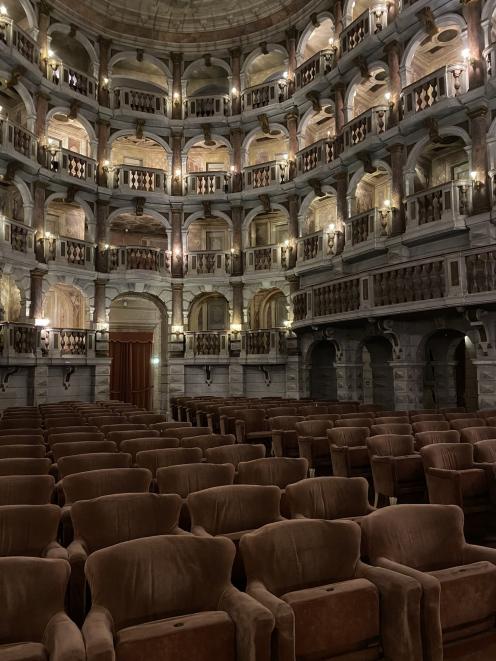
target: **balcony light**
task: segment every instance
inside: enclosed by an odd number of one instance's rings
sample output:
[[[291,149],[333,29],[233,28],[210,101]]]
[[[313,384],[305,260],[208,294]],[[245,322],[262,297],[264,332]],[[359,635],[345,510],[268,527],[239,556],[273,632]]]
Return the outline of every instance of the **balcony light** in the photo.
[[[475,171],[471,171],[470,173],[470,177],[472,181],[475,181],[477,178],[477,172]]]
[[[242,329],[242,327],[240,323],[234,323],[230,325],[230,330],[233,334],[237,335]]]
[[[470,52],[469,48],[464,48],[462,51],[462,55],[463,59],[468,60],[470,59]]]
[[[384,206],[384,208],[389,209],[391,206],[391,201],[389,199],[385,199],[383,204]]]
[[[150,363],[154,366],[158,366],[160,363],[160,358],[158,357],[153,357],[150,359]]]
[[[50,321],[48,318],[36,318],[35,321],[35,326],[38,327],[45,328],[49,325]]]
[[[171,331],[172,333],[177,335],[183,333],[184,331],[184,326],[182,325],[172,325]]]
[[[384,96],[387,102],[388,100],[388,103],[391,99],[391,92],[386,92]]]
[[[287,80],[289,76],[288,70],[287,72],[286,70],[283,74],[283,78]]]
[[[334,234],[336,231],[336,227],[335,223],[330,223],[327,228],[327,232],[330,234]]]
[[[232,87],[231,93],[233,97],[236,97],[238,95],[238,91],[236,87]]]
[[[8,15],[7,9],[5,5],[1,4],[3,5],[0,5],[0,16],[5,17],[9,16]]]

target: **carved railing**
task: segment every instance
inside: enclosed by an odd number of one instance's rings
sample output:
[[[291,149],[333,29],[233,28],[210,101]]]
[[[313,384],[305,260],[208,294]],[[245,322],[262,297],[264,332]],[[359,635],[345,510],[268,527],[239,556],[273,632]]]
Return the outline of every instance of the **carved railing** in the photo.
[[[220,331],[218,332],[210,331],[212,332],[189,332],[185,333],[186,343],[185,358],[189,358],[197,356],[227,356],[229,350],[228,333]]]
[[[472,189],[471,183],[467,181],[452,181],[406,197],[407,219],[407,228],[409,229],[435,222],[449,222],[455,227],[464,227],[464,218],[470,213]]]
[[[319,230],[319,231],[303,237],[298,240],[297,258],[299,262],[303,262],[323,257],[324,253],[324,230]]]
[[[292,300],[293,306],[293,315],[294,321],[303,321],[307,316],[308,311],[307,294],[306,292],[295,294]]]
[[[289,178],[289,166],[287,161],[271,161],[266,163],[245,167],[244,172],[245,190],[252,190],[259,189],[278,184],[286,183]]]
[[[38,328],[34,326],[20,323],[0,323],[0,356],[4,358],[19,356],[36,356],[57,358],[82,357],[94,356],[95,344],[95,331],[75,329]]]
[[[466,66],[463,64],[457,64],[442,67],[428,75],[404,88],[401,95],[401,105],[400,105],[402,117],[407,117],[423,111],[446,98],[450,98],[459,96],[467,91],[467,77]]]
[[[168,107],[167,102],[167,97],[162,94],[158,94],[138,89],[134,89],[126,87],[118,87],[113,90],[113,106],[114,110],[131,111],[166,116]]]
[[[271,330],[261,330],[257,331],[249,331],[242,334],[241,341],[242,341],[241,348],[248,356],[261,355],[268,356],[285,355],[287,352],[287,335],[285,331]]]
[[[295,72],[295,86],[297,90],[302,88],[308,85],[318,78],[324,76],[330,72],[335,62],[335,50],[331,48],[329,49],[325,49],[317,53],[300,65]]]
[[[10,246],[13,251],[28,254],[33,254],[34,246],[34,230],[22,223],[11,220],[5,217],[2,222],[0,219],[0,239]]]
[[[487,75],[489,79],[496,77],[496,43],[493,43],[485,49],[483,53],[484,58],[486,63]]]
[[[125,165],[119,165],[109,174],[113,175],[113,188],[118,189],[120,192],[167,193],[167,175],[163,170],[154,168]]]
[[[387,26],[387,8],[385,4],[381,4],[367,10],[342,30],[340,37],[341,51],[344,54],[354,49],[370,35],[379,33]]]
[[[226,172],[198,172],[188,174],[186,179],[187,185],[187,192],[192,195],[211,195],[230,192],[230,188],[231,176]]]
[[[34,161],[36,160],[36,155],[37,143],[34,134],[10,120],[0,118],[0,151],[14,156],[19,155]]]
[[[96,161],[88,157],[64,148],[60,149],[49,148],[47,151],[48,167],[52,172],[82,181],[90,183],[95,183],[96,177]]]
[[[108,249],[109,271],[141,270],[159,272],[170,273],[171,263],[170,251],[142,246],[127,246],[125,247],[112,247]]]
[[[38,335],[37,328],[31,325],[16,323],[0,323],[0,356],[6,358],[10,356],[29,355],[35,355],[38,344]]]
[[[347,248],[357,245],[376,238],[385,238],[390,234],[391,214],[391,209],[379,209],[375,208],[356,215],[346,220],[346,235],[345,233]]]
[[[213,96],[206,96],[192,97],[185,100],[185,118],[227,117],[230,113],[230,100],[228,96],[222,95],[217,95]]]
[[[297,152],[296,158],[297,164],[297,173],[300,175],[311,171],[323,165],[327,165],[337,158],[339,153],[338,146],[338,140],[334,139],[322,139]]]
[[[469,294],[474,294],[482,292],[487,292],[496,290],[496,250],[486,250],[488,251],[472,253],[465,256],[465,264],[467,283],[467,290]]]
[[[40,53],[39,48],[35,40],[27,33],[16,25],[13,20],[5,16],[0,16],[0,50],[9,49],[12,54],[19,54],[26,60],[32,64],[36,65],[39,61]]]
[[[289,246],[272,245],[263,247],[249,248],[245,250],[245,263],[247,271],[285,270],[289,267],[289,259],[292,248]]]
[[[344,143],[345,147],[350,147],[358,144],[362,142],[371,135],[375,136],[383,134],[387,128],[389,110],[387,106],[379,106],[368,109],[357,117],[353,119],[344,126]]]
[[[231,270],[232,260],[230,253],[209,251],[196,251],[185,254],[185,273],[190,276],[199,275],[221,275],[230,274]]]
[[[314,316],[322,316],[358,310],[360,306],[360,280],[357,278],[315,288],[313,291],[313,308]]]
[[[93,76],[67,65],[60,61],[51,61],[48,65],[48,75],[50,80],[56,85],[69,90],[90,99],[96,99],[97,93],[97,81]]]
[[[378,273],[373,276],[373,293],[375,306],[382,306],[442,298],[446,295],[446,281],[443,259],[431,262],[418,264],[389,270]]]
[[[269,106],[277,103],[281,103],[287,99],[287,91],[288,87],[287,80],[280,79],[249,87],[245,89],[241,98],[243,111],[247,111]]]
[[[92,269],[94,265],[94,261],[95,249],[92,243],[68,237],[51,237],[45,239],[45,254],[47,261],[54,261],[71,265],[84,267]]]

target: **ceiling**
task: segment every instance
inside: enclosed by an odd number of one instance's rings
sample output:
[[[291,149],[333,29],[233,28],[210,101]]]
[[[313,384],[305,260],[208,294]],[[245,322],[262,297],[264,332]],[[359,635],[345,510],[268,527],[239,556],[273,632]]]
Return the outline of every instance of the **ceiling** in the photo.
[[[295,14],[301,12],[308,16],[321,0],[251,0],[247,3],[236,0],[89,0],[75,4],[73,0],[54,0],[52,4],[72,18],[110,36],[124,37],[130,40],[150,40],[156,42],[175,44],[193,44],[219,42],[223,43],[267,31],[271,32],[284,30],[298,18]]]

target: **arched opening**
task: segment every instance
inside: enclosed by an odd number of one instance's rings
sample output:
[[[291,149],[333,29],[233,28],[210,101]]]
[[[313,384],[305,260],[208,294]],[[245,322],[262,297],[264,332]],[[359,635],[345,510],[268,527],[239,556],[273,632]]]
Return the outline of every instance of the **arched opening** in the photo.
[[[250,304],[248,312],[248,321],[250,330],[261,330],[280,329],[284,328],[288,319],[288,302],[286,297],[280,289],[275,288],[267,290],[261,290],[256,293]]]
[[[451,329],[443,329],[435,332],[430,336],[425,344],[424,393],[424,408],[441,408],[459,406],[464,406],[469,410],[476,410],[478,399],[477,370],[473,362],[475,355],[475,347],[469,337],[459,330]]]
[[[60,198],[49,202],[46,209],[45,216],[45,236],[49,238],[51,236],[71,238],[82,241],[86,241],[90,240],[88,233],[88,226],[84,209],[76,203],[69,203]]]
[[[111,302],[109,319],[111,368],[110,385],[110,397],[135,404],[141,408],[163,410],[167,409],[167,317],[165,308],[162,303],[150,296],[128,293],[119,296]]]
[[[187,231],[186,243],[188,251],[198,251],[221,252],[230,251],[229,225],[225,219],[214,216],[207,218],[198,218],[189,224]]]
[[[31,27],[26,13],[21,3],[17,0],[2,0],[2,14],[12,20],[20,28],[29,33]]]
[[[187,152],[187,173],[213,173],[218,172],[227,173],[230,169],[231,151],[226,145],[215,139],[206,141],[202,140],[194,144]]]
[[[8,275],[2,275],[0,278],[0,321],[5,322],[18,322],[22,314],[22,306],[21,293],[14,279]]]
[[[209,67],[203,60],[193,64],[188,70],[185,81],[186,109],[186,116],[191,117],[227,116],[229,112],[230,93],[228,71],[223,67],[212,63]]]
[[[335,135],[335,116],[334,107],[331,103],[322,106],[321,110],[317,112],[313,112],[301,129],[300,142],[300,148],[302,149],[324,139],[332,139]]]
[[[245,84],[245,89],[260,85],[272,81],[281,81],[287,79],[287,56],[282,52],[278,50],[272,50],[265,54],[261,53],[251,59],[244,70]]]
[[[322,197],[317,197],[312,201],[307,210],[300,230],[302,237],[327,229],[331,233],[337,229],[337,203],[335,194],[327,194]]]
[[[378,107],[387,107],[387,99],[385,95],[388,93],[388,72],[382,67],[376,67],[371,70],[369,78],[362,79],[350,89],[347,111],[348,122],[370,109]]]
[[[0,80],[0,104],[2,108],[1,114],[3,118],[11,122],[24,129],[28,129],[28,111],[24,101],[19,93],[13,86],[9,86],[6,80]],[[29,152],[24,155],[30,156]]]
[[[386,338],[379,336],[374,336],[365,340],[362,349],[363,381],[363,401],[367,404],[374,404],[382,406],[386,410],[395,410],[395,405],[393,371],[390,363],[392,360],[392,347],[390,342]]]
[[[275,209],[269,212],[263,212],[257,215],[251,222],[248,229],[249,243],[250,247],[260,247],[276,245],[284,245],[288,238],[288,220],[287,215],[280,210]]]
[[[112,142],[108,172],[108,186],[114,188],[119,188],[125,191],[137,191],[149,193],[155,192],[160,193],[166,192],[166,177],[169,161],[169,155],[162,145],[149,137],[139,138],[135,135],[125,135],[117,138]]]
[[[372,172],[364,173],[355,184],[351,186],[348,202],[349,208],[349,217],[346,223],[346,241],[347,247],[353,246],[374,238],[383,238],[389,236],[391,224],[391,206],[390,202],[391,190],[391,175],[384,165],[380,165]]]
[[[81,291],[72,285],[62,284],[56,284],[50,288],[45,297],[43,304],[43,310],[42,317],[49,320],[50,326],[54,328],[71,329],[84,329],[89,327],[89,305],[87,299]]]
[[[337,392],[336,357],[336,348],[333,342],[325,340],[316,343],[311,350],[310,363],[310,398],[318,400],[338,401]]]
[[[26,223],[24,204],[21,194],[16,185],[0,179],[0,214],[6,218],[22,224]]]
[[[468,182],[470,178],[470,168],[469,157],[465,143],[460,137],[453,135],[441,136],[438,141],[429,143],[424,146],[414,166],[413,183],[409,182],[414,193],[419,192],[454,181],[461,181]]]
[[[156,64],[145,58],[140,60],[137,55],[122,58],[113,63],[111,69],[111,98],[114,109],[129,110],[151,114],[166,114],[167,108],[168,86],[168,78],[164,71]]]
[[[145,211],[141,216],[129,211],[124,211],[112,217],[110,221],[110,229],[109,266],[111,270],[124,269],[156,271],[168,270],[169,260],[168,252],[169,239],[165,225],[165,221]]]
[[[331,18],[326,18],[319,23],[319,25],[312,30],[302,48],[300,54],[298,64],[301,64],[312,57],[317,53],[326,49],[333,45],[335,36],[334,24]]]
[[[463,53],[464,47],[464,41],[460,26],[454,22],[451,24],[445,24],[439,27],[437,32],[424,38],[416,47],[406,72],[407,84],[411,84],[418,81],[439,69],[446,66],[453,66],[453,69],[463,63],[464,57]],[[460,74],[455,74],[452,71],[451,76]]]
[[[229,305],[227,299],[222,295],[216,292],[198,295],[191,304],[188,319],[188,330],[194,332],[217,331],[223,331],[228,330],[230,325],[229,310]]]
[[[66,113],[58,112],[51,117],[48,123],[47,130],[47,135],[48,151],[52,156],[52,166],[59,157],[59,153],[61,149],[65,149],[83,156],[92,157],[92,150],[91,139],[86,129],[79,120],[70,118]]]
[[[378,166],[372,173],[364,173],[358,182],[351,196],[351,215],[360,214],[375,209],[380,209],[388,206],[387,200],[390,200],[391,192],[391,177],[388,171],[383,166]]]
[[[275,128],[268,133],[264,133],[261,129],[254,134],[249,142],[245,147],[246,152],[245,157],[245,165],[252,166],[268,163],[274,161],[281,163],[287,163],[289,146],[287,136],[279,129]]]
[[[73,69],[84,74],[92,76],[94,66],[92,61],[88,52],[81,42],[74,38],[69,38],[65,32],[55,30],[51,33],[49,58],[61,61],[65,67]]]

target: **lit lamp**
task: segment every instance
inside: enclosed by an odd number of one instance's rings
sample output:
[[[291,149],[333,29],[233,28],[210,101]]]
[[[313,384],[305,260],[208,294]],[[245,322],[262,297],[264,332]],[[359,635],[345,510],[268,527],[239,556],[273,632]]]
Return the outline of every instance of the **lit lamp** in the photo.
[[[238,335],[241,332],[242,328],[241,324],[239,323],[234,323],[230,325],[230,331],[234,336],[236,340]]]
[[[103,89],[108,89],[109,82],[109,78],[107,77],[103,77],[102,81]]]
[[[470,174],[470,178],[472,185],[472,186],[475,190],[479,192],[481,190],[483,183],[478,177],[478,175],[477,171],[471,171]]]
[[[150,359],[150,361],[151,365],[156,366],[160,365],[160,358],[155,356]]]
[[[45,328],[49,325],[50,321],[48,318],[36,318],[35,321],[35,326],[41,328]]]
[[[327,226],[326,233],[327,231],[328,240],[327,238],[328,244],[328,252],[333,255],[335,243],[336,229],[336,225],[335,223],[331,223]]]
[[[394,102],[392,99],[392,95],[390,91],[386,92],[384,96],[386,101],[388,104],[390,111],[394,106]]]
[[[180,104],[180,95],[177,91],[173,93],[173,102],[175,106],[179,106]]]
[[[174,179],[175,183],[179,183],[180,181],[182,172],[180,168],[176,168],[174,174]]]
[[[184,326],[179,324],[180,325],[172,325],[171,330],[172,334],[176,335],[176,340],[179,340],[179,336],[184,333]]]
[[[237,97],[239,93],[236,87],[234,86],[233,85],[231,92],[232,97],[235,98]]]
[[[1,6],[0,4],[0,17],[5,18],[3,17],[8,17],[8,14],[6,6],[2,4]]]
[[[284,320],[283,324],[286,330],[286,331],[290,332],[292,328],[292,322],[289,320]]]

